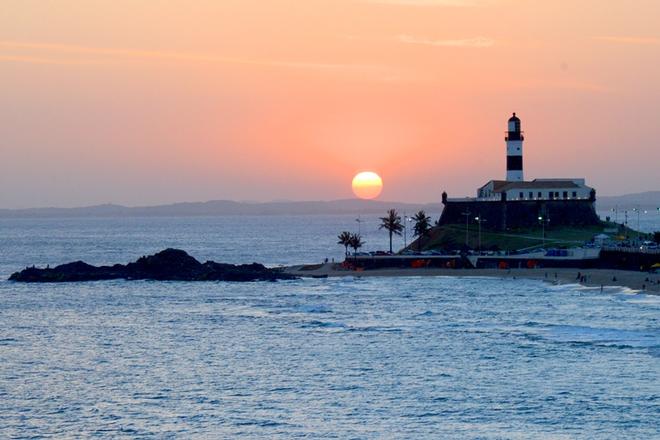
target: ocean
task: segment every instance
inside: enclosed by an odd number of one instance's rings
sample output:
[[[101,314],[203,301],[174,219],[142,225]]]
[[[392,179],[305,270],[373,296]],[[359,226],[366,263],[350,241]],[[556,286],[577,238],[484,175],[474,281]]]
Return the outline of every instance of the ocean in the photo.
[[[574,285],[556,286],[533,280],[441,277],[316,279],[255,283],[116,281],[52,285],[28,285],[5,282],[10,273],[29,265],[54,265],[79,259],[95,264],[124,263],[168,247],[182,248],[197,258],[236,263],[257,261],[272,266],[340,259],[344,249],[335,242],[340,230],[361,231],[370,250],[387,248],[387,233],[377,230],[378,216],[363,217],[358,225],[354,216],[257,217],[86,219],[0,219],[0,402],[0,438],[416,438],[533,439],[660,438],[660,297],[643,295],[621,288],[592,289]],[[645,231],[660,229],[660,219],[642,218]],[[403,238],[396,237],[395,248],[403,245]]]

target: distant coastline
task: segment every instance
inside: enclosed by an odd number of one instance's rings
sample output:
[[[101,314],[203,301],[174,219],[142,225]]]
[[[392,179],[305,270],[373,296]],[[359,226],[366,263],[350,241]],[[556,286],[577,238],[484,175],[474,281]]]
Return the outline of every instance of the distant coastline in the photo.
[[[362,214],[381,214],[388,209],[395,209],[400,212],[413,212],[421,210],[431,213],[440,213],[443,207],[440,201],[431,203],[409,203],[374,200],[343,199],[330,201],[287,201],[265,202],[240,202],[228,200],[219,200],[203,202],[185,202],[161,205],[134,207],[130,207],[114,204],[106,204],[83,207],[66,208],[52,207],[17,209],[0,209],[0,218],[73,218],[96,217],[166,217],[240,215],[323,215]],[[660,208],[660,191],[650,191],[646,192],[616,196],[597,196],[597,210],[630,209],[637,207],[648,210]]]
[[[424,204],[352,199],[329,201],[298,201],[264,202],[263,203],[222,200],[203,202],[186,202],[155,206],[133,207],[111,204],[72,208],[56,208],[0,209],[0,218],[70,218],[93,217],[174,217],[197,216],[242,215],[330,215],[353,214],[380,214],[386,210],[393,207],[398,210],[411,212],[423,209],[429,212],[442,212],[442,206],[441,202]]]

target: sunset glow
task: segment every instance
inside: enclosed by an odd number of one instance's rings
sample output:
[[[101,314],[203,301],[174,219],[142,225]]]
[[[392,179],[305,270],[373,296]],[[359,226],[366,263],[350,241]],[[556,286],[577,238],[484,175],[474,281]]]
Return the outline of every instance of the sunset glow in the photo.
[[[585,176],[604,196],[659,188],[660,126],[655,115],[660,114],[660,30],[654,18],[660,16],[660,2],[605,2],[601,0],[529,2],[509,0],[214,0],[151,2],[69,0],[44,4],[42,0],[10,0],[0,15],[0,59],[4,105],[0,111],[0,184],[12,191],[0,191],[0,208],[39,206],[73,206],[108,202],[136,205],[193,200],[279,200],[341,199],[352,195],[347,183],[357,169],[376,169],[388,178],[383,199],[423,202],[439,201],[443,190],[455,195],[473,195],[475,183],[504,176],[503,135],[507,117],[514,111],[525,116],[527,177]],[[623,152],[636,165],[632,171],[620,169]]]
[[[352,179],[352,188],[354,193],[358,198],[365,199],[373,199],[378,197],[382,191],[383,185],[382,178],[373,172],[360,172]]]

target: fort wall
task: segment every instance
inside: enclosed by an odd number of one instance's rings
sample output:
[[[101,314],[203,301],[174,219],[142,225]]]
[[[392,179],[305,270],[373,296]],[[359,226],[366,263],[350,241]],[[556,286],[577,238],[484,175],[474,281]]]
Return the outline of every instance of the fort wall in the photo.
[[[596,212],[593,200],[586,199],[576,200],[571,199],[565,200],[482,201],[472,199],[460,200],[445,199],[443,202],[445,206],[440,219],[440,225],[451,224],[461,224],[466,222],[466,215],[469,211],[470,224],[478,216],[485,221],[484,227],[497,230],[536,227],[540,225],[539,217],[546,219],[548,227],[565,226],[590,226],[599,224],[600,220]]]

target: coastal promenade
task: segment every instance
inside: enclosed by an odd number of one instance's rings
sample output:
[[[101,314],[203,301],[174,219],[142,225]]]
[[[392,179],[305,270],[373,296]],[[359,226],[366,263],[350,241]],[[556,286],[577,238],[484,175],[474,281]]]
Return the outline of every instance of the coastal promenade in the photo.
[[[660,295],[660,274],[651,274],[647,272],[601,269],[548,268],[544,269],[455,269],[433,268],[389,268],[365,270],[350,270],[342,268],[340,264],[332,263],[327,264],[290,266],[284,270],[290,274],[303,277],[343,277],[347,276],[364,277],[414,277],[418,276],[459,277],[486,277],[506,279],[518,278],[535,279],[557,284],[579,284],[590,287],[605,288],[614,286],[628,288],[632,290],[655,295]]]

